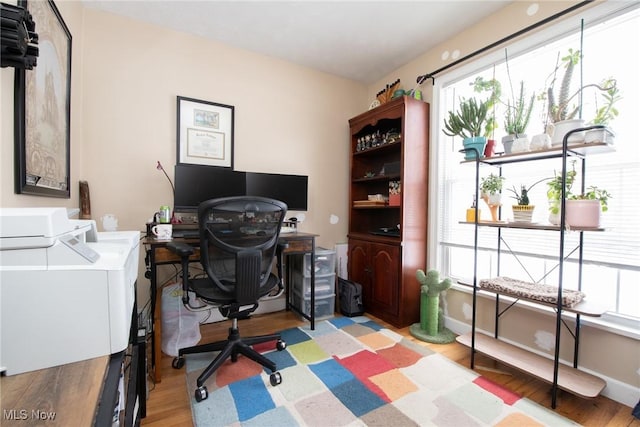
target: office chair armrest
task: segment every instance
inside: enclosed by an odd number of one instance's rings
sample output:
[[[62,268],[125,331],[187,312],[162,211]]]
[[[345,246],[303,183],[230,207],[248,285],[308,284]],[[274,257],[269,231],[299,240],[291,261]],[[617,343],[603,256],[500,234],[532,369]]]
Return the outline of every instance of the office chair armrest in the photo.
[[[185,243],[181,242],[172,242],[167,243],[166,247],[171,251],[182,258],[186,257],[190,257],[194,252],[194,247]]]
[[[182,288],[183,290],[182,301],[185,306],[190,306],[189,302],[188,283],[188,276],[189,278],[188,270],[189,260],[190,256],[194,253],[194,247],[182,242],[172,242],[167,243],[167,248],[181,258],[182,276]]]

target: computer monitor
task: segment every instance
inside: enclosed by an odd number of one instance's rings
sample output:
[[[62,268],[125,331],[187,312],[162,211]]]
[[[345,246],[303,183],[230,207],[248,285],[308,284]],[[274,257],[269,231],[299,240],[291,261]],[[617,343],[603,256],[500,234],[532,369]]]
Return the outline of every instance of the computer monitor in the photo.
[[[275,174],[246,172],[246,194],[252,196],[260,196],[280,200],[287,204],[289,211],[307,211],[308,177],[303,175],[295,175]]]
[[[242,195],[246,194],[246,176],[245,172],[236,171],[226,168],[186,164],[179,164],[175,166],[175,184],[174,209],[179,212],[195,212],[201,202],[210,199]]]
[[[216,198],[245,195],[266,197],[280,200],[287,204],[289,211],[307,211],[308,183],[308,177],[303,175],[294,175],[246,172],[217,167],[187,164],[177,164],[175,168],[174,180],[175,184],[174,209],[178,212],[195,212],[202,201]]]

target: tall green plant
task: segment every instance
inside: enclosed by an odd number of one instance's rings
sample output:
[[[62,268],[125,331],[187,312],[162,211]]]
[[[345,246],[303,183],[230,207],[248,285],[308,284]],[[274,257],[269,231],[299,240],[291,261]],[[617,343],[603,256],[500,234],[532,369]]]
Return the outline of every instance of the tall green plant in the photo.
[[[571,85],[574,69],[581,59],[581,54],[580,50],[573,51],[570,47],[567,55],[561,58],[561,65],[556,65],[553,78],[552,83],[547,90],[548,106],[548,113],[554,122],[573,118],[580,109],[574,106],[569,112],[569,103],[573,97],[577,95],[579,91],[571,95]],[[565,70],[562,79],[557,98],[554,93],[556,76],[559,66],[563,66]]]
[[[494,78],[486,81],[483,77],[479,76],[471,83],[476,93],[489,92],[490,96],[485,102],[487,109],[488,115],[483,136],[490,138],[492,137],[494,132],[498,127],[498,123],[495,117],[495,108],[497,104],[501,102],[502,88],[501,83]]]
[[[448,111],[448,118],[444,120],[444,127],[443,132],[449,136],[459,136],[463,138],[467,138],[481,136],[484,125],[487,118],[487,107],[485,102],[479,101],[474,98],[465,99],[462,97],[458,111]]]
[[[580,106],[571,105],[575,97],[582,94],[585,89],[589,88],[593,88],[602,93],[605,98],[606,105],[602,111],[596,111],[596,116],[598,120],[609,120],[617,115],[617,109],[615,114],[608,106],[612,106],[620,98],[616,98],[619,94],[617,87],[617,81],[612,78],[605,79],[601,84],[587,84],[580,87],[574,92],[571,91],[571,85],[575,67],[578,65],[581,59],[581,50],[568,49],[568,54],[557,61],[556,66],[553,73],[551,82],[547,88],[546,93],[541,96],[547,103],[547,117],[553,123],[564,120],[574,119],[580,110]],[[560,85],[558,93],[555,93],[556,87],[557,73],[561,68],[565,68]]]
[[[513,105],[511,100],[508,100],[505,115],[505,131],[509,134],[519,135],[525,133],[530,120],[535,98],[535,94],[532,94],[528,101],[525,100],[524,82],[521,80],[518,98],[513,100]]]

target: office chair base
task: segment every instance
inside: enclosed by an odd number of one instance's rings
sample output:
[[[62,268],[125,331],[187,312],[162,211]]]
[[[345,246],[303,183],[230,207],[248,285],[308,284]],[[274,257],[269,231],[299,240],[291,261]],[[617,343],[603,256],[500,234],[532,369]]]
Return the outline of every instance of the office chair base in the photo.
[[[205,385],[195,390],[195,398],[197,402],[200,402],[208,398],[208,391]]]
[[[194,396],[197,402],[200,402],[208,398],[208,390],[206,386],[200,386],[194,391]],[[282,383],[282,375],[277,371],[270,374],[270,383],[272,386],[276,386]]]
[[[197,387],[194,396],[197,402],[207,399],[208,395],[208,391],[204,383],[212,374],[217,369],[223,364],[226,359],[230,358],[233,363],[237,362],[239,354],[241,354],[269,369],[271,372],[269,379],[272,386],[276,386],[282,383],[282,376],[276,369],[276,364],[252,348],[251,346],[257,344],[276,340],[276,350],[281,351],[286,348],[286,344],[281,338],[279,334],[275,334],[252,337],[241,338],[237,326],[229,329],[229,335],[227,340],[184,348],[179,350],[179,355],[172,360],[172,368],[179,369],[185,365],[185,354],[194,354],[206,352],[219,351],[219,354],[215,358],[204,370],[198,378],[196,383]]]
[[[282,378],[281,374],[277,371],[275,372],[273,372],[270,376],[270,383],[272,386],[276,386],[282,383]]]

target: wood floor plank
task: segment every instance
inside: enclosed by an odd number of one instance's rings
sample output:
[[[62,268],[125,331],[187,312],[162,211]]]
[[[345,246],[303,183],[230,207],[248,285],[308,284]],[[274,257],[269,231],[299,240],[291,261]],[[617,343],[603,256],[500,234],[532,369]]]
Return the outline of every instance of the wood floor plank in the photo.
[[[154,385],[150,384],[151,391],[147,403],[147,417],[141,421],[143,426],[158,427],[191,426],[193,424],[189,399],[194,390],[187,391],[184,369],[176,370],[171,367],[172,357],[163,354],[161,362],[162,382]],[[586,427],[599,427],[604,426],[619,427],[640,427],[640,421],[631,415],[632,408],[618,403],[602,396],[592,399],[583,399],[561,390],[559,390],[556,412]],[[545,382],[523,374],[514,369],[481,355],[476,355],[475,364],[487,369],[476,371],[491,380],[549,409],[551,403],[550,386]],[[239,322],[241,333],[249,335],[257,335],[269,333],[305,324],[299,317],[291,312],[283,311],[256,316]],[[464,366],[469,368],[470,358],[469,349],[458,342],[443,345],[428,343],[417,340],[409,334],[409,328],[398,329],[377,318],[370,316],[373,320],[413,341],[431,349]],[[210,342],[227,338],[229,322],[220,322],[201,326],[202,342]]]

